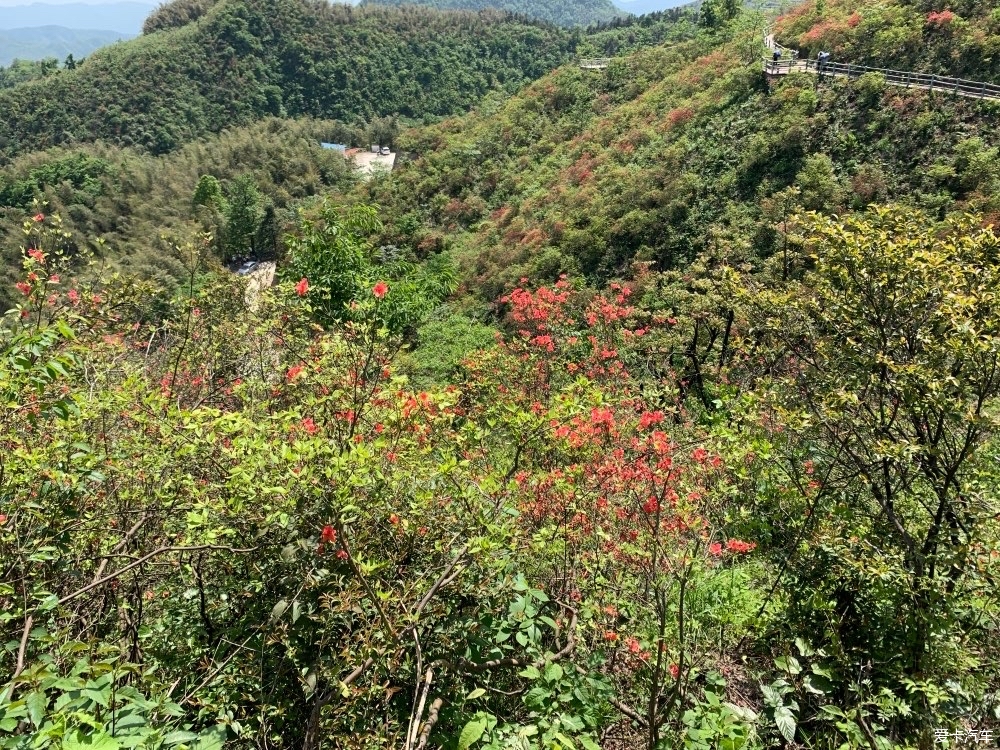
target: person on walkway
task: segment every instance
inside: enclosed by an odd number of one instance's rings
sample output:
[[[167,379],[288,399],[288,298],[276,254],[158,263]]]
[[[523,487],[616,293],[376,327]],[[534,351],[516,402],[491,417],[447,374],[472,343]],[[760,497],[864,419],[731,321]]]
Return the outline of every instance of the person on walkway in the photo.
[[[781,51],[776,49],[773,53],[773,62],[777,63],[779,60],[781,56]]]
[[[817,67],[819,71],[823,71],[830,57],[830,53],[826,51],[820,51],[817,56]]]

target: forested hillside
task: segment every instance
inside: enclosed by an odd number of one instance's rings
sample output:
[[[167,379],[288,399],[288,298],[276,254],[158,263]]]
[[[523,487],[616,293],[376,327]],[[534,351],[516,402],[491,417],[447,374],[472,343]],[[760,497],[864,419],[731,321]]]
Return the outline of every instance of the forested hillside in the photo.
[[[187,275],[174,247],[196,239],[200,232],[210,232],[218,260],[257,254],[265,245],[225,241],[227,194],[237,183],[252,191],[272,235],[266,255],[273,255],[298,201],[351,181],[340,155],[319,150],[320,140],[366,146],[370,142],[391,143],[400,126],[398,117],[369,118],[357,112],[349,118],[352,124],[271,118],[241,127],[227,126],[222,136],[209,135],[157,157],[135,147],[124,147],[103,141],[97,144],[67,144],[16,157],[0,171],[0,214],[8,219],[0,231],[0,251],[4,282],[0,288],[0,307],[6,309],[16,298],[13,288],[21,239],[20,218],[28,211],[59,212],[66,230],[74,234],[73,248],[81,244],[115,267],[128,268],[169,288]],[[622,21],[574,38],[572,42],[583,54],[613,54],[692,35],[694,27],[679,14],[663,14]],[[36,88],[73,86],[73,72],[51,62],[19,65],[0,71],[0,88],[8,78],[15,88],[18,80],[37,78]],[[212,6],[175,3],[161,7],[149,21],[168,30],[185,25]],[[193,196],[202,175],[220,179],[221,201],[216,207],[194,205]],[[143,110],[120,114],[132,123],[149,117]],[[550,29],[538,31],[565,40],[570,34]],[[506,33],[500,25],[490,33],[499,41]],[[139,99],[119,101],[118,106],[138,106]],[[173,31],[161,31],[152,36],[172,39]],[[527,29],[521,22],[509,20],[515,30]],[[94,82],[93,95],[101,96],[100,82]],[[240,100],[240,92],[217,92]],[[209,81],[188,81],[192,84],[209,86]],[[451,68],[450,76],[465,75]],[[133,85],[123,77],[120,86]],[[170,107],[170,98],[159,103]],[[502,96],[503,86],[493,96]]]
[[[320,140],[364,140],[367,134],[330,121],[283,121],[271,119],[243,128],[235,128],[188,145],[166,155],[154,156],[102,144],[72,149],[54,149],[19,158],[0,173],[0,239],[5,282],[0,294],[0,306],[7,310],[16,298],[12,285],[19,273],[17,248],[22,244],[21,217],[38,212],[60,214],[63,228],[73,236],[60,244],[67,253],[95,252],[104,264],[156,281],[168,291],[188,275],[184,246],[210,233],[214,262],[247,256],[274,257],[298,202],[336,187],[344,188],[355,180],[341,154],[320,149]],[[232,215],[238,205],[253,215],[251,235],[262,234],[258,239],[233,239],[231,230],[243,219]]]
[[[422,5],[443,10],[469,10],[476,11],[492,8],[538,19],[563,26],[586,26],[609,21],[624,14],[609,0],[367,0],[361,5],[387,5],[398,6],[408,4]]]
[[[99,140],[164,153],[196,137],[269,116],[334,118],[350,122],[393,114],[419,119],[464,112],[491,89],[513,90],[565,61],[574,47],[569,34],[551,27],[513,20],[498,12],[446,14],[418,7],[360,9],[294,0],[223,0],[190,24],[167,29],[94,53],[83,66],[0,92],[0,108],[6,113],[0,131],[0,160],[43,148]]]
[[[663,269],[683,268],[706,251],[734,262],[761,263],[785,247],[786,236],[775,229],[794,206],[839,213],[859,209],[872,202],[907,201],[940,214],[969,207],[995,217],[1000,209],[998,104],[891,87],[873,75],[853,83],[804,75],[786,77],[770,90],[758,67],[760,48],[749,29],[736,39],[714,43],[706,38],[637,53],[598,73],[567,66],[535,83],[499,107],[405,134],[403,147],[422,156],[396,173],[393,181],[372,186],[362,198],[390,208],[392,238],[411,236],[432,246],[445,241],[456,248],[469,273],[470,287],[489,301],[522,276],[555,280],[561,272],[601,281],[626,273],[635,260]]]

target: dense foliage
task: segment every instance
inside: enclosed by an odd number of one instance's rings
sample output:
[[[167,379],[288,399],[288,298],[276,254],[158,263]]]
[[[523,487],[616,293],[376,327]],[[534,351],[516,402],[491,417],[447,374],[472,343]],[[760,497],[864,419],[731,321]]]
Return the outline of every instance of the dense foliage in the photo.
[[[738,26],[661,48],[643,49],[600,72],[564,66],[504,102],[492,102],[470,115],[402,135],[402,148],[420,155],[397,170],[392,181],[367,186],[361,200],[379,202],[390,214],[388,241],[410,240],[428,248],[448,243],[462,260],[471,289],[491,301],[522,275],[553,280],[563,272],[602,281],[627,272],[634,261],[651,262],[659,269],[682,268],[704,252],[719,253],[733,263],[761,264],[787,246],[782,223],[795,206],[840,213],[861,208],[872,202],[906,201],[938,213],[971,207],[995,222],[1000,210],[998,103],[922,93],[888,85],[876,76],[852,82],[789,75],[769,88],[759,69],[761,23]]]
[[[564,62],[573,49],[569,32],[496,13],[444,13],[422,8],[356,8],[294,0],[227,0],[216,4],[191,24],[173,27],[98,51],[79,68],[0,92],[0,108],[6,113],[0,131],[0,160],[43,148],[98,140],[163,153],[201,136],[269,116],[334,118],[350,122],[393,114],[420,119],[464,112],[490,90],[513,90]]]
[[[997,104],[891,88],[878,76],[830,82],[799,74],[767,82],[759,65],[764,18],[715,0],[697,30],[685,12],[570,33],[501,16],[289,6],[338,21],[323,32],[376,34],[374,18],[413,21],[394,40],[451,28],[460,40],[516,38],[514,57],[551,41],[551,57],[636,50],[597,72],[563,65],[512,96],[493,91],[471,113],[397,134],[393,118],[334,121],[265,119],[157,154],[98,142],[20,155],[0,172],[0,196],[14,288],[0,327],[0,747],[23,749],[402,748],[406,750],[754,750],[772,748],[904,750],[993,745],[1000,734],[1000,316],[1000,179]],[[257,6],[187,0],[158,10],[143,43],[173,45]],[[321,140],[361,144],[376,134],[406,155],[393,173],[361,183]],[[249,255],[279,256],[277,287],[226,272],[219,262]],[[779,36],[811,14],[841,13],[820,3],[778,21]],[[63,71],[9,94],[72,79]],[[233,69],[258,56],[230,54]]]
[[[501,10],[563,26],[587,26],[608,21],[624,14],[609,0],[367,0],[363,4],[396,5],[413,4],[424,5],[442,10],[468,10],[477,11],[490,8]]]
[[[548,286],[524,281],[502,297],[504,334],[466,354],[451,381],[415,392],[395,368],[399,310],[420,317],[427,286],[402,271],[389,281],[364,260],[377,225],[371,212],[358,208],[301,225],[301,254],[326,247],[333,258],[360,258],[350,273],[248,293],[239,278],[192,272],[190,286],[151,310],[148,288],[120,276],[83,285],[67,273],[49,217],[27,221],[21,305],[6,318],[0,370],[3,400],[0,464],[0,595],[4,658],[0,665],[0,743],[8,747],[294,747],[419,748],[774,747],[797,741],[819,747],[926,748],[938,730],[978,732],[999,720],[996,473],[999,322],[994,302],[999,240],[970,216],[942,224],[913,211],[880,208],[845,222],[797,214],[792,269],[743,276],[706,258],[683,275],[646,273],[600,292],[561,279]]]
[[[328,121],[296,121],[268,118],[248,126],[229,126],[220,134],[200,139],[159,157],[145,155],[142,149],[101,144],[56,147],[16,157],[0,173],[0,214],[11,219],[0,231],[0,256],[4,282],[0,290],[0,309],[7,309],[15,298],[13,291],[21,239],[17,218],[25,211],[57,212],[75,238],[70,249],[80,242],[114,266],[131,269],[169,288],[186,275],[177,248],[203,233],[210,233],[217,258],[276,256],[283,251],[282,236],[302,201],[331,188],[343,189],[353,181],[339,155],[318,149],[319,140],[358,146],[393,142],[400,126],[397,116],[366,118],[355,111],[349,125]],[[678,12],[621,21],[572,37],[581,54],[605,54],[634,49],[693,34],[694,27]],[[38,78],[38,87],[70,85],[64,77],[76,74],[52,61],[18,65],[0,71],[0,87]],[[215,5],[177,2],[162,6],[149,20],[159,28],[184,26]],[[204,178],[219,182],[217,199],[207,201],[195,195]],[[499,25],[492,32],[497,41],[506,34]],[[246,220],[229,221],[238,209]],[[511,19],[512,29],[525,29],[522,23]],[[396,242],[408,253],[413,243]],[[187,82],[210,87],[210,80]],[[371,11],[406,15],[411,11]],[[167,31],[152,36],[174,38]],[[212,38],[200,38],[200,43],[213,44]],[[392,38],[402,43],[398,28]],[[565,34],[551,29],[540,33]],[[79,75],[92,75],[81,68]]]
[[[980,0],[944,3],[927,0],[899,0],[877,4],[838,0],[811,0],[800,5],[779,20],[775,30],[781,42],[788,46],[800,48],[805,55],[814,55],[821,50],[830,51],[834,60],[855,62],[873,67],[910,70],[982,81],[1000,82],[1000,10],[994,3]]]
[[[299,204],[332,187],[347,188],[354,179],[341,154],[320,149],[319,141],[366,141],[366,132],[329,121],[282,121],[271,119],[243,128],[234,128],[158,157],[100,144],[70,149],[58,148],[21,157],[0,172],[0,215],[7,219],[0,228],[0,250],[5,282],[0,292],[0,307],[8,310],[15,296],[12,285],[17,278],[19,249],[23,242],[19,219],[25,212],[60,213],[64,228],[74,236],[64,241],[64,249],[71,253],[85,250],[97,254],[106,263],[156,281],[170,290],[187,275],[183,251],[177,249],[209,233],[216,262],[244,256],[273,257],[281,250],[281,235],[294,221]],[[231,220],[242,199],[244,213],[256,218],[237,233]],[[198,190],[206,178],[218,184],[218,200],[205,200]],[[265,228],[271,238],[256,242],[245,239]]]

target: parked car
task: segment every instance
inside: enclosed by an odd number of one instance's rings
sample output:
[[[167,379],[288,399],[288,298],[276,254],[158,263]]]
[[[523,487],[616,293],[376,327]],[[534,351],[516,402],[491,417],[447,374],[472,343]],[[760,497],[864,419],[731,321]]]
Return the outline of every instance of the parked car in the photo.
[[[256,261],[248,260],[241,265],[237,271],[238,275],[246,275],[250,273],[257,265]]]
[[[380,154],[383,156],[389,156],[391,153],[390,147],[384,146],[380,148]]]

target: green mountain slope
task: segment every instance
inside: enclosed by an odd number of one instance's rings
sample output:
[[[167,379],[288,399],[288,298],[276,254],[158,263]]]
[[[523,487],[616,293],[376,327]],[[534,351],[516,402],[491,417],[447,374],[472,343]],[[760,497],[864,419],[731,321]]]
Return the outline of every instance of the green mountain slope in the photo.
[[[398,6],[408,4],[415,4],[445,10],[468,10],[477,11],[490,8],[502,10],[564,26],[586,26],[605,22],[624,15],[610,0],[366,0],[363,5],[385,5]]]
[[[434,117],[465,111],[491,89],[515,89],[565,60],[573,47],[569,34],[559,29],[516,20],[499,13],[445,14],[423,8],[354,8],[290,0],[225,0],[188,25],[156,33],[99,52],[80,68],[0,93],[0,109],[6,113],[0,131],[0,159],[54,145],[99,140],[164,152],[198,136],[271,115],[316,116],[355,120],[393,113],[412,118]]]
[[[1000,207],[999,135],[995,127],[1000,104],[893,88],[874,78],[819,83],[812,75],[787,76],[769,89],[760,65],[760,25],[715,42],[705,39],[644,51],[616,61],[603,73],[564,66],[500,106],[405,134],[406,149],[422,156],[396,172],[390,182],[373,186],[365,197],[390,208],[392,241],[414,241],[426,247],[452,246],[464,260],[470,288],[490,302],[521,276],[549,280],[564,272],[599,280],[626,274],[635,260],[663,269],[683,268],[705,253],[755,265],[775,255],[784,241],[777,225],[793,206],[839,212],[859,209],[869,202],[908,201],[940,213],[967,206],[995,213]]]
[[[74,254],[83,248],[96,254],[104,264],[153,280],[169,291],[186,273],[184,252],[178,249],[188,243],[198,243],[203,233],[212,233],[217,252],[224,218],[217,206],[196,205],[194,198],[203,174],[218,179],[223,196],[230,196],[243,176],[250,176],[261,199],[261,209],[268,211],[279,238],[299,202],[337,187],[344,189],[354,181],[342,155],[319,148],[320,140],[358,140],[365,137],[333,122],[308,120],[292,122],[269,119],[193,142],[169,154],[155,156],[101,144],[68,149],[57,148],[21,157],[0,172],[0,309],[9,309],[18,298],[11,286],[20,269],[20,248],[23,244],[22,219],[38,212],[61,215],[63,229],[71,234],[63,248]]]

